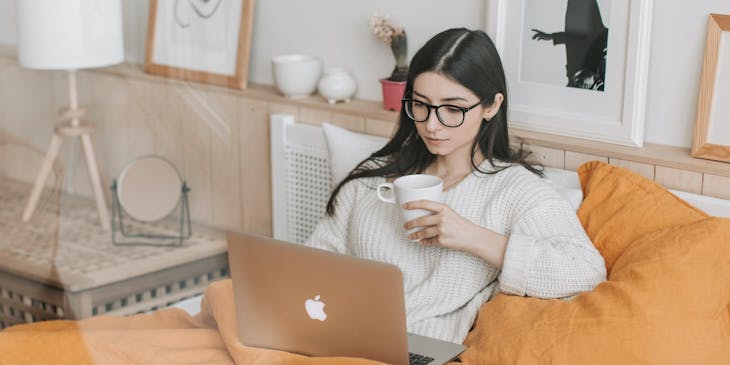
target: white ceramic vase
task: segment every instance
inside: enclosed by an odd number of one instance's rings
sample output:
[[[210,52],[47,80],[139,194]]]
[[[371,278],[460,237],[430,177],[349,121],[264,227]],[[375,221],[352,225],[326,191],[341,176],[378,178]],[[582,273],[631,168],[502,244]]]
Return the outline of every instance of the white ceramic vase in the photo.
[[[318,81],[320,78],[322,65],[320,59],[309,55],[294,54],[278,56],[272,59],[274,81],[277,88],[284,96],[293,99],[303,98],[309,96],[316,90]]]
[[[331,105],[339,101],[349,102],[355,93],[357,88],[356,80],[344,69],[340,68],[329,68],[324,72],[324,76],[319,80],[318,87],[319,94],[325,98]]]

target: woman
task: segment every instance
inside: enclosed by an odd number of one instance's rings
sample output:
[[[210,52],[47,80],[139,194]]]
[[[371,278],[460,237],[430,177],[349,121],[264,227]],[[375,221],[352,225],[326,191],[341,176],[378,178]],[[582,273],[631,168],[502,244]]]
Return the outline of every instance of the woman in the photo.
[[[540,178],[541,171],[526,162],[524,152],[510,150],[507,126],[507,97],[504,72],[497,51],[485,32],[462,29],[451,29],[436,35],[418,51],[411,62],[398,130],[386,146],[359,165],[334,190],[329,201],[326,215],[307,242],[311,246],[397,265],[403,273],[408,331],[457,343],[463,342],[482,304],[498,291],[514,295],[553,298],[567,297],[592,289],[606,278],[604,261],[585,233],[571,206]],[[379,200],[374,189],[378,184],[405,175],[417,173],[436,175],[444,180],[443,203],[419,201],[406,204],[405,209],[427,209],[435,214],[405,223],[401,222],[399,207]],[[416,227],[424,228],[407,237],[404,231]]]

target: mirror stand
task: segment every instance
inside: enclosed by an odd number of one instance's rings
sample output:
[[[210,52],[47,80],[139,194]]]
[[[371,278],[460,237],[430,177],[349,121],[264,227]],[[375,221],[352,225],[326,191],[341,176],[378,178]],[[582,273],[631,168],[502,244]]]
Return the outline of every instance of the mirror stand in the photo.
[[[188,201],[188,193],[190,190],[184,180],[182,183],[179,208],[180,212],[180,217],[179,234],[173,235],[146,233],[133,233],[125,226],[124,217],[125,213],[121,206],[118,195],[117,180],[114,180],[111,188],[113,197],[112,200],[112,243],[116,246],[146,246],[169,247],[178,247],[182,245],[183,240],[190,238],[192,233]],[[144,222],[139,222],[149,230],[150,223]]]

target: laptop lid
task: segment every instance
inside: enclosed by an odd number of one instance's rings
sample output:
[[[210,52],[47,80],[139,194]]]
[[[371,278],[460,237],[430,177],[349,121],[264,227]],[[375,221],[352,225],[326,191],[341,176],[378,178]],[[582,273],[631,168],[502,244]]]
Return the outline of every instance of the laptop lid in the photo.
[[[275,349],[312,356],[343,356],[367,358],[395,364],[408,364],[408,358],[404,296],[401,270],[395,266],[366,260],[254,235],[228,233],[228,252],[236,309],[239,340],[247,346]]]

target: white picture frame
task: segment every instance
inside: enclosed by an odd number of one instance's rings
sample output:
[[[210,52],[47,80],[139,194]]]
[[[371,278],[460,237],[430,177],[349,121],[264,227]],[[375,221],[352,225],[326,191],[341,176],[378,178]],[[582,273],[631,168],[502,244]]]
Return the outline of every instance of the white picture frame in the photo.
[[[643,146],[653,0],[602,0],[605,24],[608,29],[607,50],[605,73],[605,87],[603,91],[589,90],[523,79],[521,67],[531,62],[538,64],[541,57],[523,58],[526,46],[534,34],[531,30],[539,25],[525,24],[525,19],[530,19],[527,5],[535,6],[537,0],[487,0],[486,31],[493,40],[501,56],[507,79],[510,127],[514,128],[604,142],[639,147]],[[556,5],[567,4],[567,0],[549,0]],[[566,72],[553,69],[549,72]]]

